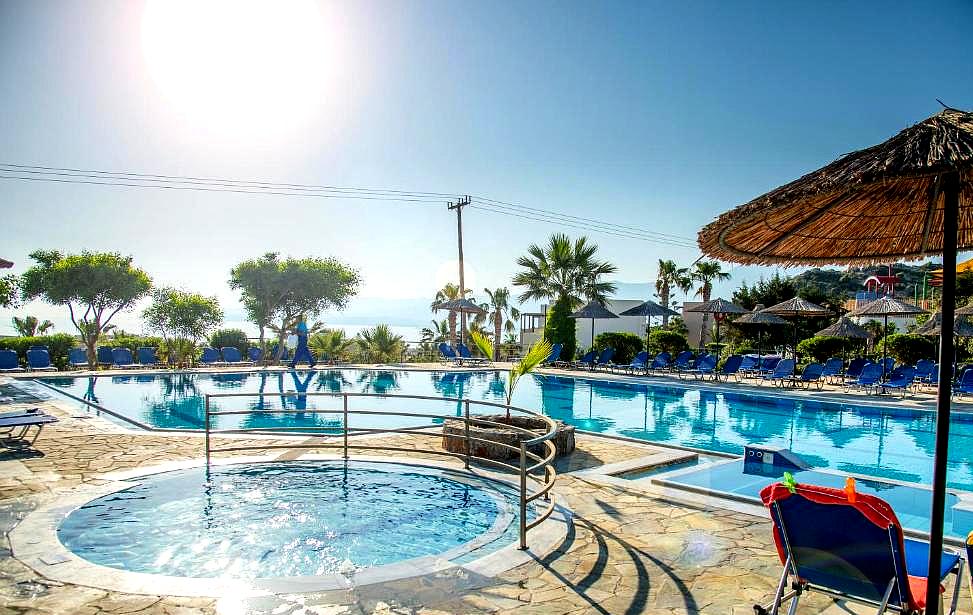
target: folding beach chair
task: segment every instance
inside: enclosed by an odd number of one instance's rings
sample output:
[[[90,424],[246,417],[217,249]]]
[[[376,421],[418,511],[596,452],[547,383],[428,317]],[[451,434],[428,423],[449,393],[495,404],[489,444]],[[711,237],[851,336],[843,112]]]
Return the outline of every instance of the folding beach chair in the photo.
[[[31,349],[26,352],[28,367],[29,371],[57,371],[57,368],[52,365],[48,351],[41,349]]]
[[[139,347],[137,350],[137,356],[139,364],[143,367],[154,367],[159,365],[159,363],[155,347]]]
[[[462,343],[457,343],[457,351],[462,362],[466,364],[477,365],[485,365],[491,362],[490,358],[484,357],[474,357],[468,347]]]
[[[797,483],[774,483],[764,488],[759,495],[768,508],[773,524],[773,538],[784,568],[773,601],[766,606],[754,605],[755,613],[777,615],[783,601],[794,600],[790,612],[796,612],[796,603],[805,592],[818,591],[837,599],[844,599],[876,607],[878,615],[889,610],[910,615],[922,613],[925,607],[928,543],[904,537],[901,525],[889,505],[878,497],[857,492]],[[955,553],[944,552],[940,565],[940,582],[951,573],[957,575],[949,613],[955,612],[964,561]]]
[[[613,365],[612,360],[615,352],[614,348],[609,347],[605,349],[599,354],[597,360],[589,368],[593,370],[601,368],[602,369],[611,369]]]
[[[913,386],[915,377],[915,368],[910,366],[899,366],[891,374],[888,381],[879,385],[882,392],[893,390],[901,391],[902,397],[905,397],[909,389]]]
[[[765,381],[783,387],[787,381],[789,381],[794,374],[795,367],[795,363],[793,359],[782,359],[776,365],[773,372],[768,374],[764,374],[759,378],[758,383],[761,384]]]
[[[200,355],[199,363],[206,366],[223,366],[226,364],[222,360],[219,351],[211,347],[203,347],[201,357]]]
[[[69,351],[68,362],[69,365],[77,369],[87,369],[88,365],[87,354],[87,350],[84,348],[74,348]]]
[[[973,395],[973,370],[968,370],[962,374],[962,375],[956,383],[954,387],[954,394],[959,395]]]
[[[9,373],[23,372],[25,370],[20,367],[17,353],[13,350],[3,349],[0,352],[0,372]]]
[[[55,422],[59,419],[33,408],[33,411],[26,411],[22,414],[10,416],[11,412],[0,418],[0,445],[9,448],[31,446],[36,440],[45,425]],[[31,428],[35,430],[33,437],[28,438]]]
[[[689,367],[676,369],[679,378],[687,377],[691,376],[695,378],[703,379],[706,375],[713,376],[718,361],[716,356],[712,355],[702,355]]]
[[[98,346],[96,349],[96,361],[98,365],[109,367],[113,364],[112,348],[107,346]]]
[[[560,360],[560,356],[564,345],[560,343],[555,343],[552,347],[550,353],[545,361],[542,362],[541,366],[547,366],[556,367],[559,365],[566,363]]]
[[[648,351],[639,351],[629,364],[613,366],[613,369],[626,372],[633,373],[637,370],[644,370],[647,368],[648,358]]]
[[[119,347],[112,349],[112,353],[113,361],[112,365],[114,368],[123,369],[135,368],[139,367],[135,363],[131,351],[127,348]]]
[[[852,360],[844,374],[846,380],[856,380],[860,375],[864,367],[872,362],[864,358],[859,357]]]
[[[244,360],[238,348],[234,347],[224,347],[220,349],[224,363],[229,366],[247,366],[252,365],[252,361]]]
[[[649,367],[649,370],[653,371],[668,370],[672,361],[672,357],[670,353],[665,350],[654,357]]]
[[[462,364],[461,359],[451,345],[444,342],[438,345],[440,356],[440,362],[444,365],[451,363],[458,365]]]
[[[875,363],[869,363],[863,367],[857,379],[845,382],[845,393],[855,388],[863,391],[867,393],[872,389],[876,389],[880,383],[882,375],[882,368],[881,364]]]
[[[842,381],[842,372],[844,368],[844,362],[841,358],[831,357],[825,363],[821,375],[822,379],[831,384],[835,384]]]
[[[822,378],[822,374],[824,370],[824,365],[816,363],[811,363],[805,367],[800,376],[791,377],[791,384],[795,387],[803,387],[809,389],[812,384],[819,389],[823,388],[824,382]]]
[[[694,352],[686,350],[679,353],[671,363],[669,367],[673,370],[686,369],[690,367],[690,363],[694,358]]]
[[[731,355],[724,363],[724,365],[717,371],[713,375],[717,381],[722,380],[728,382],[730,377],[735,377],[738,382],[741,375],[742,367],[744,363],[744,357],[740,355]]]
[[[249,360],[253,363],[257,363],[261,361],[263,357],[263,353],[261,348],[252,346],[248,348],[247,355]]]
[[[571,366],[573,368],[579,368],[592,367],[597,358],[597,351],[593,350],[590,350],[582,356],[579,360],[572,363]]]

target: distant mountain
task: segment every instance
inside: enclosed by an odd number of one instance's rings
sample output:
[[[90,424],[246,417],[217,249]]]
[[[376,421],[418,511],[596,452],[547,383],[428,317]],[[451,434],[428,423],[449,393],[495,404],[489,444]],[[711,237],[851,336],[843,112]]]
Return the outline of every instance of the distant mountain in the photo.
[[[839,294],[845,296],[853,296],[856,292],[864,289],[864,282],[869,276],[876,275],[885,276],[890,274],[888,266],[876,266],[839,269],[811,269],[798,274],[793,278],[799,287],[807,285],[817,287],[827,294]],[[897,295],[910,296],[914,294],[916,287],[922,288],[923,277],[933,271],[941,268],[940,264],[932,262],[916,266],[896,264],[891,267],[892,273],[900,279],[895,288]]]

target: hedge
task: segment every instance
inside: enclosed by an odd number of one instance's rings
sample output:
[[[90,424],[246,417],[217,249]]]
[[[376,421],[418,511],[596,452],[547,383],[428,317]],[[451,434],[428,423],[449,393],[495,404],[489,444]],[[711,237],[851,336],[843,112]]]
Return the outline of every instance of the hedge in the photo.
[[[657,354],[664,351],[673,354],[688,349],[688,342],[687,338],[684,334],[674,331],[661,329],[657,329],[650,332],[649,339],[649,352]]]
[[[626,332],[604,332],[599,334],[595,338],[595,348],[601,350],[609,347],[614,348],[615,352],[612,360],[615,364],[628,364],[643,347],[643,341],[641,337],[632,333]]]
[[[840,356],[848,349],[848,341],[844,338],[829,336],[816,336],[814,337],[802,340],[798,343],[797,350],[799,355],[804,356],[809,356],[815,361],[821,363],[832,357]]]
[[[48,346],[52,364],[59,369],[65,369],[69,350],[81,344],[80,340],[72,335],[64,333],[52,334],[54,335],[40,336],[0,338],[0,349],[7,349],[16,351],[22,365],[26,368],[26,351],[32,346]]]
[[[880,341],[876,347],[877,355],[882,356],[883,348],[887,347],[887,355],[895,358],[899,364],[914,365],[919,359],[935,359],[936,345],[934,338],[913,334],[892,334]]]
[[[213,332],[209,338],[209,342],[212,347],[218,349],[225,347],[236,347],[240,352],[243,357],[247,356],[248,350],[251,344],[245,332],[240,329],[229,328],[225,329],[219,329]]]

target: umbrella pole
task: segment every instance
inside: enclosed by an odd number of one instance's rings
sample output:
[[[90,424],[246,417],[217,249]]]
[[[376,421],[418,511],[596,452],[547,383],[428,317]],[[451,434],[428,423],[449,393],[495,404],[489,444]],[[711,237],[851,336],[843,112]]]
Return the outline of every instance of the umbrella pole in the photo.
[[[882,370],[882,377],[883,383],[886,379],[886,365],[887,349],[888,327],[888,315],[884,315],[884,322],[883,337],[882,341],[883,345]]]
[[[591,349],[594,349],[594,326],[595,320],[593,317],[591,320]]]
[[[940,366],[937,399],[936,432],[930,528],[929,563],[926,602],[926,615],[937,615],[939,608],[939,575],[941,563],[946,490],[952,380],[951,358],[953,354],[953,342],[959,201],[959,174],[955,171],[942,177],[944,197],[943,226],[943,275],[941,313],[941,329]],[[935,202],[931,202],[929,207],[935,207]]]

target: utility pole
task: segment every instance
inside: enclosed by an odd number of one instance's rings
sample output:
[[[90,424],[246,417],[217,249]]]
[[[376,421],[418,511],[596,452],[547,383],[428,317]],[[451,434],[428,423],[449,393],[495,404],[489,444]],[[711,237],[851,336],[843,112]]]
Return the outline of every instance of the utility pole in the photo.
[[[463,245],[462,220],[462,208],[470,204],[470,196],[463,196],[457,202],[448,204],[448,210],[456,210],[457,218],[457,233],[459,280],[459,285],[460,299],[465,298],[464,262]],[[460,324],[459,339],[462,344],[464,331],[466,330],[466,311],[460,311]]]

